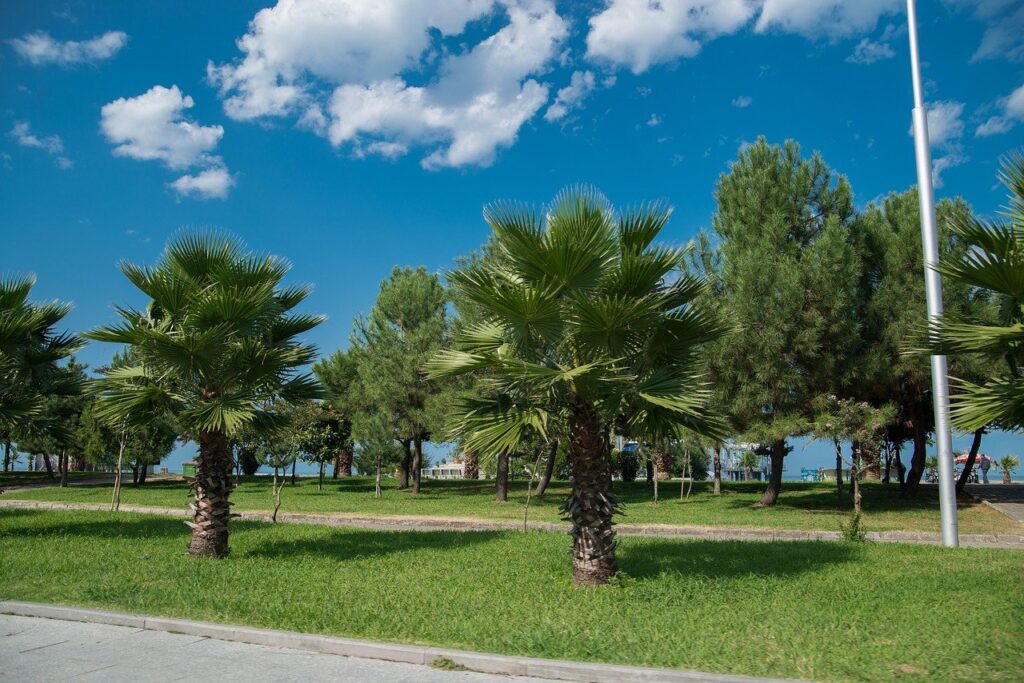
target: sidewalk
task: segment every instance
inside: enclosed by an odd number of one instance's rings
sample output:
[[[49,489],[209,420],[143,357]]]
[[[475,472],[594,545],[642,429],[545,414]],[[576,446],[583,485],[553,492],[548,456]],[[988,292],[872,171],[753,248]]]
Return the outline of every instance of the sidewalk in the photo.
[[[433,517],[391,517],[345,514],[309,514],[280,512],[278,522],[298,523],[389,531],[468,531],[522,530],[522,523],[509,520],[492,520]],[[615,531],[621,536],[644,536],[723,541],[839,541],[843,536],[837,531],[771,529],[761,528],[618,524]],[[960,534],[960,546],[968,547],[1024,549],[1024,535],[1004,534]],[[109,510],[108,504],[58,502],[0,499],[0,508],[71,510]],[[867,533],[867,540],[878,542],[941,545],[941,536],[937,533],[888,531]],[[165,508],[121,504],[120,511],[183,518],[188,514],[184,508]],[[567,532],[568,525],[543,522],[530,522],[529,529],[558,532]],[[271,513],[257,512],[238,512],[238,520],[271,521]]]
[[[339,681],[411,681],[433,683],[541,683],[545,679],[600,683],[785,683],[776,679],[511,656],[272,630],[15,601],[0,602],[0,677],[21,681],[82,680],[167,683],[184,680],[242,681],[252,683]]]
[[[971,484],[966,486],[966,490],[973,497],[981,500],[996,510],[1017,521],[1024,522],[1024,484]]]

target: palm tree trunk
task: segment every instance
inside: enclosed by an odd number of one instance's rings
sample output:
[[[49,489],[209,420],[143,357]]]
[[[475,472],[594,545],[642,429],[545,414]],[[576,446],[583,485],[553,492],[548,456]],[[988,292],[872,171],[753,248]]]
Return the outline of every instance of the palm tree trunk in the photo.
[[[914,420],[914,449],[912,457],[910,470],[907,474],[906,479],[902,488],[901,497],[905,499],[915,499],[925,468],[927,433],[921,425],[921,420]]]
[[[192,522],[187,522],[193,533],[188,548],[188,555],[219,558],[227,557],[229,550],[229,535],[230,505],[229,498],[233,485],[231,477],[231,460],[226,435],[220,431],[202,431],[199,435],[199,453],[196,478],[192,485],[195,495],[195,501],[192,507],[194,515]]]
[[[599,415],[591,404],[575,395],[571,398],[571,412],[569,418],[569,457],[572,475],[572,487],[570,495],[563,509],[563,516],[571,521],[573,544],[572,559],[574,584],[582,586],[606,585],[618,571],[615,555],[616,544],[612,516],[620,511],[617,500],[609,489],[609,463]]]
[[[418,434],[413,441],[414,450],[413,451],[413,494],[419,494],[421,487],[421,482],[423,458],[422,441],[422,437]]]
[[[411,440],[401,440],[405,452],[404,456],[399,466],[399,490],[403,490],[409,488],[409,480],[410,468],[412,463]]]
[[[655,468],[655,475],[658,480],[667,480],[671,478],[672,456],[663,449],[659,447],[654,450],[653,457]]]
[[[754,506],[758,508],[763,507],[771,506],[776,503],[781,490],[782,480],[783,460],[786,453],[786,443],[784,439],[778,439],[773,442],[771,452],[771,468],[768,485],[762,497]]]
[[[477,452],[465,451],[463,455],[464,469],[463,478],[470,480],[479,480],[479,458]]]
[[[552,478],[559,443],[558,439],[554,439],[550,442],[548,457],[545,464],[545,469],[536,492],[536,496],[543,496]]]
[[[978,454],[984,432],[984,428],[980,428],[974,432],[972,443],[964,469],[959,478],[956,485],[956,490],[957,494],[963,493],[965,487]]]
[[[721,455],[719,446],[715,446],[713,450],[713,493],[717,495],[721,494],[721,486],[722,482],[721,477]]]
[[[498,456],[496,468],[496,501],[502,503],[507,502],[508,490],[509,466],[509,454],[506,451]]]
[[[351,477],[353,468],[354,454],[350,444],[340,450],[336,462],[335,471],[334,475],[336,479],[339,475],[345,477]]]

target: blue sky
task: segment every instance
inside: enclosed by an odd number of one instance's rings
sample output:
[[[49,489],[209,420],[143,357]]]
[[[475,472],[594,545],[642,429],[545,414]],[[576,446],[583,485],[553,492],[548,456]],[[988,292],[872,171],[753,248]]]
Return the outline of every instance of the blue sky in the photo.
[[[568,3],[548,0],[377,0],[140,3],[108,1],[5,3],[0,12],[0,272],[35,272],[38,297],[75,301],[67,323],[78,331],[112,320],[111,304],[139,301],[115,266],[120,259],[152,263],[168,237],[183,228],[221,228],[294,261],[294,279],[317,285],[308,307],[330,317],[311,337],[326,353],[345,343],[354,316],[370,308],[379,283],[395,264],[442,269],[486,239],[481,205],[501,197],[543,202],[568,183],[595,183],[618,205],[661,197],[677,207],[666,238],[682,242],[711,221],[714,182],[741,145],[763,134],[774,143],[792,137],[849,177],[860,204],[915,183],[910,121],[911,93],[902,0],[591,0]],[[1006,199],[995,181],[996,159],[1024,143],[1024,4],[1016,0],[936,0],[918,3],[923,57],[940,196],[962,195],[982,214],[992,214]],[[81,356],[94,367],[108,359],[112,350],[93,344]],[[1023,450],[1020,436],[992,437],[993,450]]]

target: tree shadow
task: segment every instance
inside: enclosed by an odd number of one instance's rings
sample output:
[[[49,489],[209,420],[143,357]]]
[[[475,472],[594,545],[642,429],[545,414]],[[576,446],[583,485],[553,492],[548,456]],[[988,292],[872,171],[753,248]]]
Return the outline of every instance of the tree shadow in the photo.
[[[642,543],[625,543],[619,547],[618,556],[620,568],[629,576],[641,579],[650,579],[666,573],[677,573],[714,579],[754,576],[784,576],[818,571],[824,566],[845,563],[856,559],[860,549],[851,544],[817,541],[760,542],[754,541],[682,541],[681,540],[647,540]]]
[[[356,559],[429,549],[445,551],[487,543],[498,539],[509,532],[477,532],[375,531],[352,529],[332,530],[315,538],[300,538],[270,541],[261,544],[256,548],[247,551],[241,556],[271,559],[291,559],[304,557],[335,558],[339,560]]]
[[[68,516],[68,520],[34,521],[48,518],[56,513],[51,510],[33,510],[7,509],[2,513],[5,520],[27,521],[26,526],[16,525],[0,531],[0,537],[15,537],[57,540],[62,536],[72,536],[99,539],[123,539],[134,540],[180,536],[189,533],[183,523],[184,513],[181,519],[144,516],[137,516],[131,513],[113,513],[101,511],[75,514],[70,512],[60,513]]]

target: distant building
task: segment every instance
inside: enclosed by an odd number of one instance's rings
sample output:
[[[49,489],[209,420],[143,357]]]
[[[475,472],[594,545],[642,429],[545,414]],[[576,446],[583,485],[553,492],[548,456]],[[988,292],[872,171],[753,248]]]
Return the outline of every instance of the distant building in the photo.
[[[464,476],[464,464],[460,462],[454,462],[452,463],[443,463],[436,466],[424,468],[421,469],[421,477],[429,479],[462,479]]]

